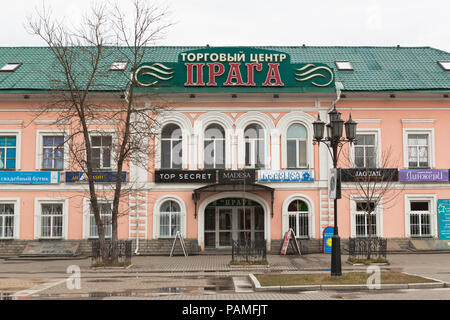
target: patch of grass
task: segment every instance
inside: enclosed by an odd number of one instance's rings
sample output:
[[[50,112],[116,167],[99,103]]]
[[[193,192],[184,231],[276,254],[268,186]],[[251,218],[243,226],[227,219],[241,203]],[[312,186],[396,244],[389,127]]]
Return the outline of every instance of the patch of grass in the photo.
[[[245,260],[243,261],[231,260],[230,263],[230,265],[267,265],[269,264],[267,260],[263,259],[264,260],[246,261]]]
[[[129,266],[131,265],[131,261],[123,261],[125,262],[114,263],[96,262],[91,265],[92,268],[111,267],[120,267],[124,268]]]
[[[365,265],[369,265],[373,263],[385,263],[389,265],[390,264],[388,260],[380,257],[375,259],[366,259],[350,258],[349,256],[348,261],[353,264],[360,263]]]
[[[366,284],[369,276],[371,275],[364,272],[352,272],[348,273],[344,273],[341,277],[331,277],[329,273],[305,274],[259,274],[255,275],[262,286],[278,286],[301,285],[351,285]],[[398,272],[381,272],[381,284],[397,284],[420,283],[434,283],[435,281],[417,276],[409,275]]]

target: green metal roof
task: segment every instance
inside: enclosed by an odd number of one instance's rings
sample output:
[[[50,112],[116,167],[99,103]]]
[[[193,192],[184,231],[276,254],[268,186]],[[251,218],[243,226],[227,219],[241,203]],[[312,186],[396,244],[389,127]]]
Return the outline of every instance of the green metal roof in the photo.
[[[348,47],[330,46],[318,47],[261,46],[253,48],[281,51],[290,55],[292,63],[306,63],[313,62],[324,63],[333,68],[335,72],[335,80],[343,83],[345,91],[403,91],[407,90],[420,91],[450,90],[450,73],[443,70],[437,62],[443,60],[450,60],[450,53],[429,47]],[[55,87],[51,83],[48,75],[51,70],[53,80],[58,79],[55,58],[49,48],[43,47],[0,47],[0,68],[8,62],[19,62],[23,64],[13,73],[0,72],[0,91],[7,92],[27,92],[47,90]],[[124,55],[113,48],[109,48],[106,53],[101,66],[102,73],[94,90],[105,91],[115,91],[120,86],[124,86],[127,80],[123,73],[107,71],[113,61],[123,60]],[[205,48],[203,47],[161,46],[147,48],[146,56],[143,62],[177,62],[181,52]],[[335,61],[349,60],[353,66],[354,71],[341,72],[336,70]],[[79,77],[83,77],[83,64],[85,53],[80,49],[80,58],[76,67]]]

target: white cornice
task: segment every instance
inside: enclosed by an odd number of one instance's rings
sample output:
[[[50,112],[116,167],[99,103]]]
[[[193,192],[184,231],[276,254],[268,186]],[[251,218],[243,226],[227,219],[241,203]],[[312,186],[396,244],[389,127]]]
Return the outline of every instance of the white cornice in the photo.
[[[402,123],[434,123],[435,121],[435,119],[401,119]]]

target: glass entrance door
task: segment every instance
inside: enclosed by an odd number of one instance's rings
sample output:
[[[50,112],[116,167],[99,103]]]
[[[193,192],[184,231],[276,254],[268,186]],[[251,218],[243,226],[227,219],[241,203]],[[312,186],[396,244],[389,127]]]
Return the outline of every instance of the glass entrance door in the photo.
[[[231,246],[232,228],[232,208],[218,208],[216,216],[218,220],[217,226],[218,224],[218,243],[216,243],[216,247],[227,247]]]

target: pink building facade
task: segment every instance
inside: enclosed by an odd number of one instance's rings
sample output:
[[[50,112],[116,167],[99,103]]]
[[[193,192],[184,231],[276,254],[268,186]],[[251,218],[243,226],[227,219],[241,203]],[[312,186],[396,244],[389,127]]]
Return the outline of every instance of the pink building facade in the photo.
[[[190,251],[229,250],[233,240],[265,240],[268,250],[278,254],[284,234],[292,227],[304,250],[321,253],[323,233],[326,227],[334,226],[333,200],[329,198],[329,170],[333,164],[326,147],[313,144],[313,122],[319,117],[328,123],[328,114],[337,98],[336,91],[342,91],[336,106],[345,121],[351,116],[357,123],[357,140],[353,145],[344,145],[340,160],[340,167],[357,169],[372,168],[376,176],[383,158],[388,156],[396,177],[390,188],[396,192],[395,200],[379,204],[372,216],[372,234],[382,238],[405,240],[414,238],[447,239],[450,235],[446,219],[446,200],[450,199],[448,138],[450,134],[450,71],[450,54],[430,48],[305,47],[243,48],[236,57],[233,48],[189,48],[169,47],[170,55],[151,57],[148,65],[160,64],[175,71],[175,77],[166,81],[159,75],[159,84],[148,86],[149,78],[139,77],[139,103],[165,105],[167,109],[160,116],[157,137],[148,141],[151,147],[146,168],[131,163],[127,165],[127,181],[140,187],[120,203],[124,213],[119,219],[119,238],[133,240],[134,250],[143,254],[167,254],[177,231],[188,241]],[[34,111],[47,97],[45,93],[6,84],[26,66],[28,57],[19,55],[13,60],[0,61],[6,64],[23,60],[17,70],[0,73],[3,84],[0,93],[0,247],[2,255],[19,254],[27,242],[49,240],[87,243],[96,237],[86,186],[80,182],[83,174],[71,168],[68,148],[59,146],[63,133],[55,123],[58,115],[49,113],[37,118]],[[363,207],[363,199],[352,181],[342,181],[342,197],[338,202],[338,225],[341,238],[367,237],[369,225]],[[114,167],[110,153],[115,133],[111,130],[111,136],[90,137],[99,151],[98,166],[107,182]],[[292,73],[304,74],[308,63],[326,72],[304,80],[316,71],[292,80]],[[108,130],[108,122],[91,123],[91,130]],[[114,95],[103,91],[97,98],[114,102]],[[111,204],[106,199],[102,206],[103,214],[108,216]]]

